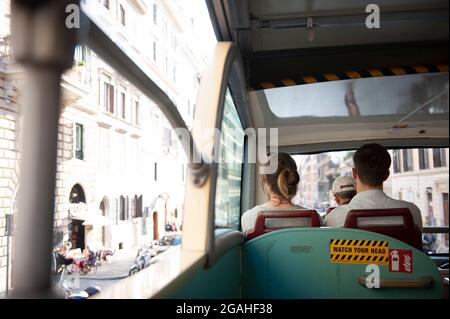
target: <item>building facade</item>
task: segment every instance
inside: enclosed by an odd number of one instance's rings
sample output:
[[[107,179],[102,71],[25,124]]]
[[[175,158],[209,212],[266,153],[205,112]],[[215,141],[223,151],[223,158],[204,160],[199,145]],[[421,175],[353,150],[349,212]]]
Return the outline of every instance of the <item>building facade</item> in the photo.
[[[10,32],[9,0],[1,0],[0,3],[0,297],[6,289],[7,278],[11,276],[9,267],[10,261],[9,255],[12,249],[12,238],[11,234],[10,219],[15,209],[15,201],[19,184],[19,172],[18,161],[20,157],[20,148],[19,139],[21,130],[20,125],[19,106],[18,102],[19,94],[20,70],[12,58]]]
[[[58,131],[57,170],[55,195],[54,242],[55,247],[66,241],[71,241],[73,248],[110,248],[119,253],[132,253],[134,249],[164,235],[166,223],[181,228],[186,176],[186,158],[169,123],[156,104],[142,93],[86,46],[80,45],[75,48],[74,66],[61,77],[61,112]],[[81,0],[83,9],[91,18],[173,100],[188,126],[192,126],[200,77],[205,58],[190,45],[189,39],[195,36],[195,19],[185,14],[180,1],[102,0]],[[15,213],[16,194],[20,189],[19,159],[20,155],[20,70],[14,62],[10,48],[9,24],[10,0],[0,0],[0,7],[0,262],[0,295],[6,290],[8,265],[14,262],[10,260],[13,236],[7,236],[7,215]]]
[[[396,150],[390,151],[392,159],[391,175],[389,179],[391,183],[392,191],[392,197],[413,202],[418,206],[422,213],[423,223],[424,226],[448,226],[449,220],[448,202],[449,182],[448,174],[449,174],[449,148],[434,148],[432,149],[414,149]],[[448,252],[448,235],[444,234],[439,234],[434,248],[439,252]]]
[[[309,207],[317,210],[324,214],[329,207],[336,207],[335,200],[331,191],[332,185],[335,179],[339,176],[351,176],[353,164],[352,158],[353,152],[331,152],[327,153],[299,156],[295,156],[297,163],[300,179],[298,192],[293,201],[305,207]]]

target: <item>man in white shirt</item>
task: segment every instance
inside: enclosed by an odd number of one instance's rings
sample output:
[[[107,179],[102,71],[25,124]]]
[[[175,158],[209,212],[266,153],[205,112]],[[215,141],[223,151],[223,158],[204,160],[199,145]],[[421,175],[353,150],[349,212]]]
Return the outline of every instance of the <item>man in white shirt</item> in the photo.
[[[412,215],[414,222],[422,232],[422,217],[419,209],[415,204],[408,202],[391,198],[383,192],[383,184],[389,176],[389,170],[391,163],[390,155],[384,147],[378,144],[373,143],[371,144],[366,144],[359,148],[354,155],[353,160],[354,161],[353,176],[356,181],[356,187],[357,193],[348,204],[337,207],[328,214],[325,219],[324,224],[331,227],[343,227],[348,211],[356,209],[361,209],[408,208]]]

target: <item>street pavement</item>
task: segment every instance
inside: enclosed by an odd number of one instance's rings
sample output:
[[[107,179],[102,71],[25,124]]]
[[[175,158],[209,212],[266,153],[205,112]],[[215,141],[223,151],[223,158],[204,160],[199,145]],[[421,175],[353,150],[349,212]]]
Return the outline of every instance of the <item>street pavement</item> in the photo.
[[[61,275],[55,276],[53,278],[55,287],[59,287],[62,292],[66,291],[66,293],[76,293],[86,289],[87,288],[96,286],[104,290],[123,279],[129,276],[129,272],[135,260],[136,254],[132,252],[126,253],[118,254],[106,262],[102,262],[102,264],[97,267],[93,267],[89,273],[83,274],[75,273],[65,277],[64,285],[69,288],[65,290],[59,282]],[[151,264],[157,262],[157,258],[152,259]]]
[[[93,267],[89,273],[80,276],[80,280],[116,280],[124,278],[128,276],[130,269],[135,259],[135,254],[120,257],[107,262],[102,262],[101,266]]]
[[[65,284],[70,287],[70,292],[75,292],[86,289],[87,287],[98,286],[103,290],[124,278],[128,277],[130,269],[135,259],[135,253],[130,253],[126,254],[122,253],[114,256],[109,260],[96,267],[92,267],[91,271],[86,274],[72,275],[65,280]],[[57,287],[60,279],[60,275],[54,277],[54,283]]]

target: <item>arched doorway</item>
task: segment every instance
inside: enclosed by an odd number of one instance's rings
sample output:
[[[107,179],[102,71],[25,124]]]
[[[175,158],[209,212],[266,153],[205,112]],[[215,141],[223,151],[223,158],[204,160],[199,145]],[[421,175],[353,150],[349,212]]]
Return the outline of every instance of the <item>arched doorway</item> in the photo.
[[[84,249],[85,245],[85,237],[86,233],[85,226],[82,225],[83,221],[84,220],[72,219],[69,225],[69,229],[70,235],[69,240],[72,244],[72,249],[77,248]],[[69,196],[69,200],[71,204],[86,203],[86,198],[85,193],[83,189],[80,184],[75,184],[72,188]]]
[[[153,238],[154,240],[158,240],[159,236],[158,231],[158,213],[159,212],[155,211],[153,213]]]

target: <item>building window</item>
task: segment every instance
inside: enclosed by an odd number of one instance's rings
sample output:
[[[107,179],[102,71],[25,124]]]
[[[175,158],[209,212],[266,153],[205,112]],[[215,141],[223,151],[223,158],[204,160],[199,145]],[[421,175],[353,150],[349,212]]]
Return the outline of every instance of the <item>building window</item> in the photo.
[[[126,117],[126,96],[124,92],[121,92],[120,101],[120,115],[122,119],[125,119]]]
[[[130,216],[133,218],[136,218],[137,217],[136,212],[136,196],[132,197],[131,196],[130,207],[130,214],[131,212]]]
[[[127,195],[126,200],[125,214],[126,220],[129,220],[131,215],[130,214],[130,199]]]
[[[429,218],[432,218],[433,216],[433,197],[432,195],[433,191],[431,187],[427,187],[426,190],[427,199],[428,213]]]
[[[103,105],[106,111],[109,111],[109,84],[105,82],[103,85]]]
[[[83,133],[84,135],[83,129],[83,125],[77,123],[76,125],[75,144],[75,158],[81,160],[85,159],[84,158],[83,149]]]
[[[398,150],[394,150],[393,153],[393,167],[394,173],[399,173],[401,172],[400,165],[400,151]]]
[[[419,149],[419,167],[421,170],[426,169],[430,168],[429,167],[428,149]]]
[[[74,52],[74,60],[77,65],[82,65],[86,63],[87,59],[88,52],[88,48],[84,45],[76,45]]]
[[[137,216],[140,217],[144,217],[143,214],[143,195],[140,195],[136,200],[136,204]]]
[[[181,181],[184,182],[185,182],[185,166],[184,162],[181,166]]]
[[[157,4],[153,4],[153,21],[156,26],[157,24]]]
[[[120,23],[124,26],[126,26],[126,15],[124,7],[121,4],[120,7]]]
[[[137,101],[135,101],[134,108],[134,124],[136,125],[140,125],[140,115],[139,102]]]
[[[433,164],[435,168],[441,167],[445,167],[447,165],[446,162],[446,158],[445,149],[433,149]]]
[[[104,82],[103,89],[104,90],[103,95],[103,102],[105,110],[111,113],[112,114],[114,114],[114,86],[111,84],[107,82]]]
[[[158,179],[158,164],[156,161],[154,164],[154,181],[157,181]]]
[[[176,82],[176,66],[173,66],[173,82]]]
[[[108,0],[100,0],[101,4],[106,8],[109,10],[110,8],[110,1]]]
[[[142,210],[142,195],[138,197],[136,194],[133,199],[132,197],[132,204],[131,208],[133,216],[133,218],[136,218],[143,217]]]
[[[405,172],[412,171],[412,150],[410,149],[404,149],[403,152],[403,171]]]
[[[126,207],[125,198],[124,196],[120,196],[120,220],[126,220]]]
[[[157,50],[156,46],[156,42],[154,40],[153,45],[153,60],[155,63],[157,59],[156,50]]]

